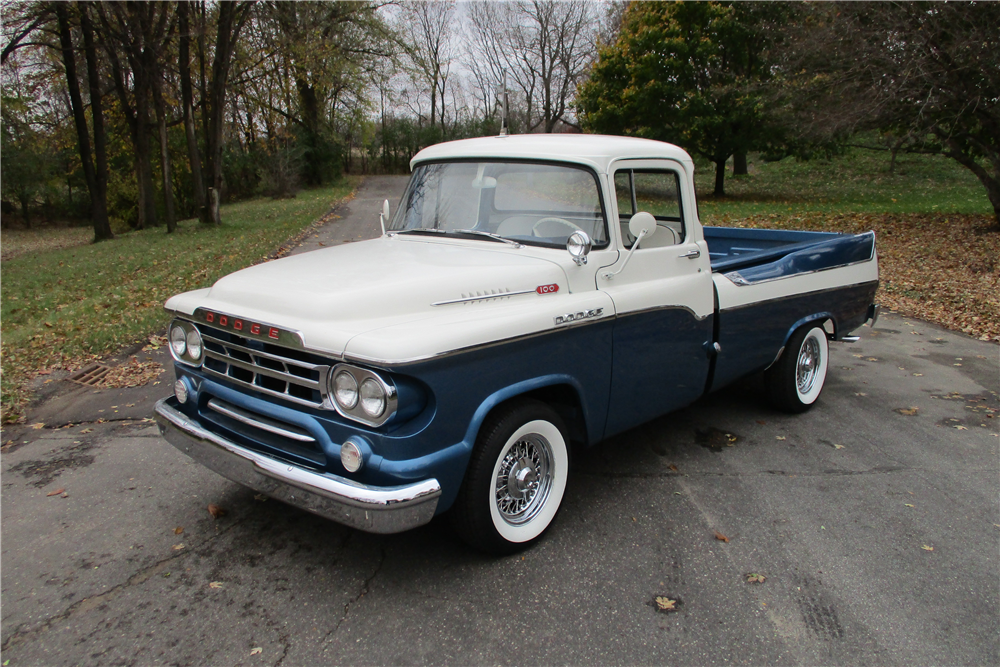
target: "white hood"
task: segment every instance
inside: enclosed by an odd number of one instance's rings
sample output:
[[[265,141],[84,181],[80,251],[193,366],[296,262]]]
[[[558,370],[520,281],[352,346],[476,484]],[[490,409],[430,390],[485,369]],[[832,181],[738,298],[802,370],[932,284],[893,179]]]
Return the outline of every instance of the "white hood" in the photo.
[[[565,271],[555,260],[542,257],[553,250],[495,245],[488,241],[459,241],[406,237],[386,237],[315,251],[251,267],[222,278],[210,289],[178,295],[167,302],[166,308],[190,314],[199,307],[300,331],[308,348],[345,356],[391,361],[401,361],[551,327],[553,313],[557,313],[569,291]],[[430,304],[495,293],[525,291],[529,293],[492,300],[436,306]],[[538,295],[535,291],[539,286],[558,284],[556,294]]]

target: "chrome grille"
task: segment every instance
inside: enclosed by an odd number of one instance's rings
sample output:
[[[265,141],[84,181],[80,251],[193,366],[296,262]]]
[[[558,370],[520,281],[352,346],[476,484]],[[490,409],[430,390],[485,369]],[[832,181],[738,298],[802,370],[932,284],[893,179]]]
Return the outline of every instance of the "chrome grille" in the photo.
[[[204,369],[207,374],[217,376],[254,391],[281,398],[298,404],[316,408],[324,408],[326,393],[325,379],[330,366],[297,359],[281,354],[282,348],[273,345],[269,346],[270,352],[251,348],[244,339],[232,335],[228,341],[210,334],[202,328],[205,353]]]

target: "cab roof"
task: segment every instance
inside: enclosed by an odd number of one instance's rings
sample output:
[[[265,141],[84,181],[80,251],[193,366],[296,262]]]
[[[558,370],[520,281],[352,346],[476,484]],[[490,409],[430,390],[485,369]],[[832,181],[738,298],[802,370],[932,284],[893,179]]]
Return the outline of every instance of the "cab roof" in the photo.
[[[687,152],[672,144],[642,138],[585,134],[530,134],[473,138],[442,143],[427,147],[416,154],[410,162],[411,171],[418,163],[447,160],[485,158],[543,160],[555,160],[579,163],[592,167],[600,173],[608,173],[611,162],[620,159],[670,159],[690,165],[692,161]]]

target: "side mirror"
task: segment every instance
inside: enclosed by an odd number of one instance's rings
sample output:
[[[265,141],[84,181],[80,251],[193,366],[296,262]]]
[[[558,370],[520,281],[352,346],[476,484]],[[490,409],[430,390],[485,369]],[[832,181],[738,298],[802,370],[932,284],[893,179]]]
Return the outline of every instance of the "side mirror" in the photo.
[[[382,235],[385,235],[386,231],[385,225],[386,221],[389,217],[390,207],[388,199],[383,201],[382,208],[380,214],[380,223],[381,227]]]
[[[638,212],[629,220],[629,233],[637,239],[633,247],[638,246],[642,238],[652,236],[655,232],[657,228],[656,220],[653,215],[647,212]]]
[[[607,280],[611,280],[625,269],[634,252],[638,249],[643,238],[651,236],[656,230],[657,226],[656,221],[653,215],[647,212],[639,212],[632,216],[629,222],[629,232],[636,239],[629,251],[624,261],[618,271],[604,273],[602,277]]]

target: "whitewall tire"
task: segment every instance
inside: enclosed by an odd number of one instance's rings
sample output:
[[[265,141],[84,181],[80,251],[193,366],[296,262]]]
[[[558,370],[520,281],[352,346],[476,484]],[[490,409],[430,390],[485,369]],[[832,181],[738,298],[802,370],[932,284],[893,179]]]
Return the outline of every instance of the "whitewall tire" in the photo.
[[[788,412],[797,413],[806,411],[816,403],[824,387],[829,364],[829,347],[827,335],[824,329],[818,326],[806,325],[795,332],[790,339],[781,357],[765,374],[769,401],[776,407]]]
[[[538,401],[525,400],[516,403],[489,418],[483,425],[469,464],[466,476],[452,512],[452,520],[461,537],[474,547],[493,553],[511,553],[526,547],[539,538],[552,523],[561,505],[568,479],[569,447],[560,418],[550,407]]]

